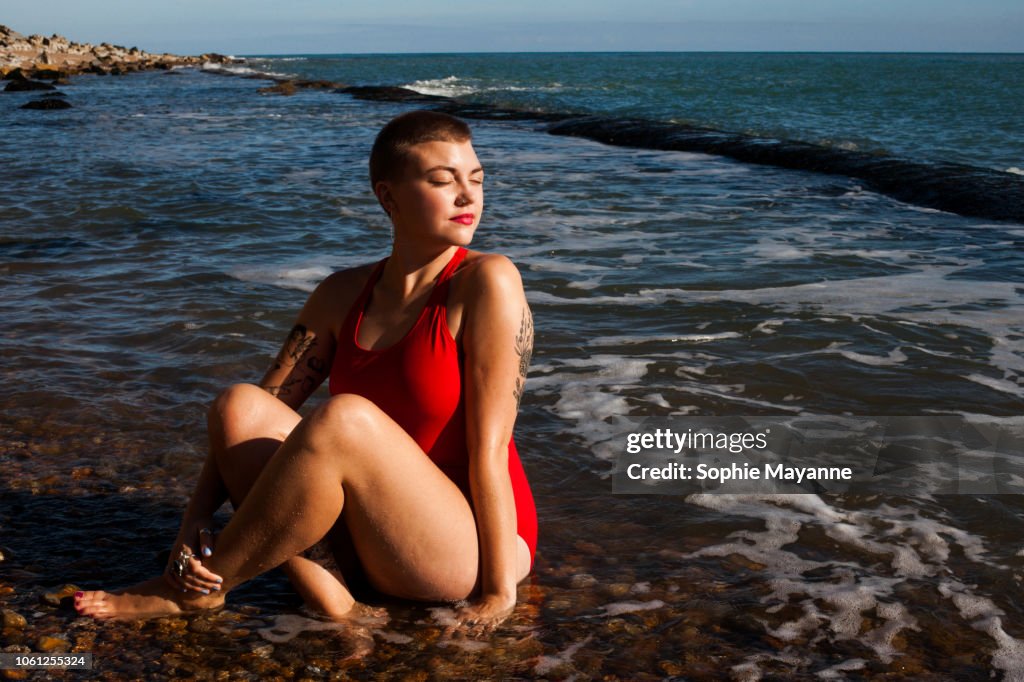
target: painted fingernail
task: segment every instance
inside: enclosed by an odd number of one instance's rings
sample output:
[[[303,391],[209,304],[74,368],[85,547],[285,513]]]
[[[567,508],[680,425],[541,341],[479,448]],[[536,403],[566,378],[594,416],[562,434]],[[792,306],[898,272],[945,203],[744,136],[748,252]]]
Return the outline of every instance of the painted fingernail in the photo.
[[[213,588],[213,589],[218,591],[221,590],[221,586],[219,585],[215,585]]]
[[[212,555],[212,550],[208,547],[204,547],[202,551],[203,556],[208,557]]]
[[[204,595],[208,595],[210,594],[210,590],[208,589],[202,589],[201,591]]]
[[[74,595],[75,598],[81,598],[84,596],[84,592],[78,591],[80,592],[76,592]]]
[[[219,577],[217,577],[216,580],[216,582],[221,583],[223,582],[223,578]]]

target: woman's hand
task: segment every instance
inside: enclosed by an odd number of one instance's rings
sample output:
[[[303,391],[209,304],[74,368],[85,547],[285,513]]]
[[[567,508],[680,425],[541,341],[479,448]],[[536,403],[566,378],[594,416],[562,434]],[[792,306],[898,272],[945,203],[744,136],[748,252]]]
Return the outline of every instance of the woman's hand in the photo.
[[[510,616],[514,609],[516,602],[515,596],[507,597],[492,594],[480,597],[477,601],[459,609],[455,616],[458,625],[466,629],[470,634],[479,635],[493,630]]]
[[[171,551],[165,573],[165,579],[176,589],[184,592],[190,590],[207,594],[221,588],[222,578],[213,573],[202,565],[202,559],[213,555],[215,533],[209,528],[210,519],[198,522],[187,524]]]

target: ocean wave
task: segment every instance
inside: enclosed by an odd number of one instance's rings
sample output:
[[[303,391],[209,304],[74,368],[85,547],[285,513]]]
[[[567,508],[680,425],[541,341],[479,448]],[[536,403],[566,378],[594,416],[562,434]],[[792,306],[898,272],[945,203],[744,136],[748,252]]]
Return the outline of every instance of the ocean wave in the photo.
[[[257,70],[250,67],[236,64],[222,64],[211,62],[206,62],[201,65],[201,70],[208,72],[239,76],[254,76],[265,77],[269,79],[276,78],[291,78],[292,75],[278,72]]]
[[[402,86],[419,93],[429,95],[449,97],[457,97],[471,94],[478,91],[478,88],[464,83],[456,76],[453,75],[437,79],[418,80],[406,85]]]
[[[564,87],[558,83],[547,86],[540,86],[534,85],[528,86],[505,83],[496,83],[472,82],[453,75],[441,78],[418,80],[400,87],[425,95],[454,98],[473,94],[495,92],[556,92]]]

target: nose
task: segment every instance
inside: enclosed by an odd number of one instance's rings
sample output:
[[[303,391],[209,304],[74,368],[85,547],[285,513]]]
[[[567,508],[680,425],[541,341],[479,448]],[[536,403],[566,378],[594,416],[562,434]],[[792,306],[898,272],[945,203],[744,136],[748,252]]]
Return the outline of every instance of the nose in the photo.
[[[471,195],[464,189],[457,195],[455,203],[459,207],[463,207],[473,203],[473,199]]]
[[[476,186],[467,180],[466,180],[459,183],[459,192],[456,198],[456,205],[462,207],[474,203],[475,200]]]

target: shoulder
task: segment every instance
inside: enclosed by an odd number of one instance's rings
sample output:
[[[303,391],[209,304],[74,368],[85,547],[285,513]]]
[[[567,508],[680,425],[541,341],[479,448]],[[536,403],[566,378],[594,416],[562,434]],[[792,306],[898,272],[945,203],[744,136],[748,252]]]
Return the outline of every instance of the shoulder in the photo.
[[[349,296],[355,299],[366,285],[371,273],[377,265],[377,261],[346,268],[330,274],[313,290],[313,297],[337,299]]]
[[[496,254],[488,254],[470,251],[467,255],[459,273],[463,280],[462,287],[468,291],[471,299],[491,293],[499,293],[508,294],[523,291],[523,287],[521,275],[516,265],[507,256]]]
[[[306,314],[333,327],[339,324],[359,295],[377,263],[370,263],[335,272],[321,281],[310,295],[304,308]]]

